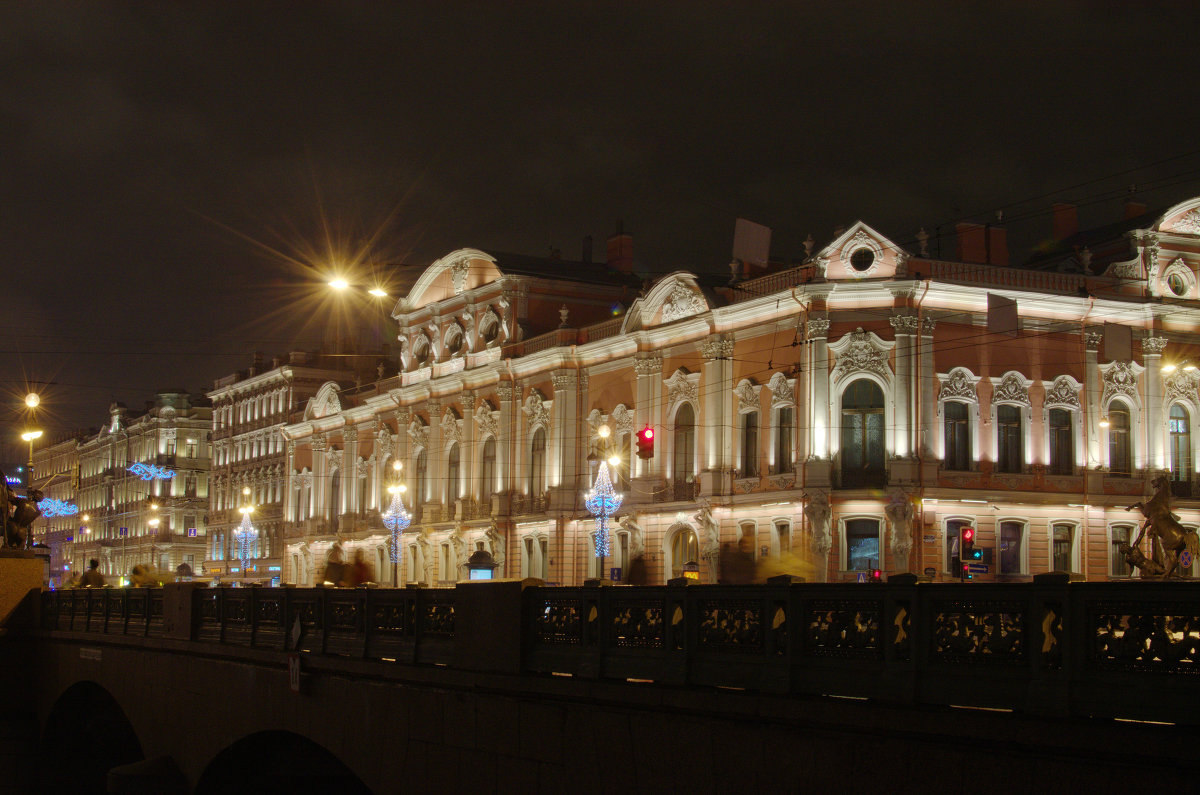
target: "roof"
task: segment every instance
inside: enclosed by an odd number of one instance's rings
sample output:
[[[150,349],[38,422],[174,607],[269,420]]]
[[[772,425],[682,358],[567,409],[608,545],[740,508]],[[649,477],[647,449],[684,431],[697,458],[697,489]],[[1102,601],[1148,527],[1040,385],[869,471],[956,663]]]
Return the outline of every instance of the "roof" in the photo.
[[[511,253],[493,253],[497,264],[503,273],[592,284],[641,288],[643,278],[632,273],[627,274],[610,268],[606,262],[591,262],[573,261],[550,257],[541,257]]]

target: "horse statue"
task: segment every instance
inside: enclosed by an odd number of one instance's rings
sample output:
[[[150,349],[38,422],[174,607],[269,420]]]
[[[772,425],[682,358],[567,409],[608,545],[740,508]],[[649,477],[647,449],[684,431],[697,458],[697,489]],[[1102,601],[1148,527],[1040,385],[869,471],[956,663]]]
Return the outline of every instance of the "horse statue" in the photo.
[[[1151,481],[1156,493],[1150,500],[1129,506],[1127,510],[1139,509],[1146,519],[1135,541],[1130,544],[1130,553],[1125,557],[1140,557],[1140,561],[1130,560],[1146,573],[1156,573],[1157,566],[1150,566],[1144,556],[1132,556],[1143,538],[1148,531],[1152,538],[1158,538],[1168,559],[1168,566],[1161,576],[1165,579],[1176,576],[1180,561],[1180,556],[1185,549],[1195,558],[1200,552],[1200,542],[1195,531],[1183,527],[1170,509],[1170,482],[1165,474],[1159,474]]]
[[[31,525],[42,513],[38,506],[44,495],[40,490],[31,487],[27,489],[27,497],[19,496],[7,485],[7,480],[0,491],[0,517],[3,517],[4,527],[3,546],[20,549],[26,547]],[[5,474],[0,470],[0,478]]]

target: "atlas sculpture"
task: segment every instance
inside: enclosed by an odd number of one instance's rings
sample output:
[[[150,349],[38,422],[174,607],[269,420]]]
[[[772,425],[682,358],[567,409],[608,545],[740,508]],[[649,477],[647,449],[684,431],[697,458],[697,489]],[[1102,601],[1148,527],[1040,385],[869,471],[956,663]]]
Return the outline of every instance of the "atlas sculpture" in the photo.
[[[1150,500],[1132,505],[1127,510],[1139,509],[1146,519],[1135,541],[1128,545],[1122,544],[1120,549],[1130,565],[1141,569],[1143,575],[1161,575],[1164,579],[1179,575],[1180,559],[1185,550],[1194,559],[1200,551],[1200,542],[1195,531],[1182,526],[1170,508],[1170,482],[1166,475],[1160,474],[1151,481],[1156,493]],[[1142,538],[1148,533],[1152,538],[1157,538],[1167,558],[1166,570],[1157,562],[1146,557],[1138,548]]]
[[[40,490],[31,487],[27,489],[27,495],[23,497],[18,495],[8,486],[6,481],[0,495],[0,515],[4,520],[4,546],[10,548],[26,548],[31,525],[42,513],[37,504],[44,498]],[[5,473],[0,472],[0,477]]]

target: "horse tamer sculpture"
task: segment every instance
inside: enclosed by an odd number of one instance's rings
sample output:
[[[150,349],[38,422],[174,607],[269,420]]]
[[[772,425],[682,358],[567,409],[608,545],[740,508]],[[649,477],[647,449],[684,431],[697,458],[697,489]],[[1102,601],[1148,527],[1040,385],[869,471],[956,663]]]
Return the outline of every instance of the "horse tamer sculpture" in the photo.
[[[31,525],[42,513],[38,506],[44,495],[40,490],[33,488],[27,489],[27,497],[18,496],[6,483],[0,491],[0,515],[4,522],[4,533],[3,546],[11,548],[25,548]],[[0,470],[0,478],[5,474]]]
[[[1151,481],[1156,493],[1150,500],[1130,506],[1127,510],[1139,509],[1146,518],[1136,540],[1129,545],[1121,544],[1121,550],[1129,564],[1142,570],[1143,575],[1161,575],[1164,579],[1179,575],[1180,556],[1186,549],[1194,559],[1200,552],[1200,541],[1195,531],[1183,527],[1170,509],[1170,481],[1166,475],[1160,474]],[[1168,560],[1166,569],[1140,552],[1138,545],[1148,532],[1152,538],[1158,538]]]

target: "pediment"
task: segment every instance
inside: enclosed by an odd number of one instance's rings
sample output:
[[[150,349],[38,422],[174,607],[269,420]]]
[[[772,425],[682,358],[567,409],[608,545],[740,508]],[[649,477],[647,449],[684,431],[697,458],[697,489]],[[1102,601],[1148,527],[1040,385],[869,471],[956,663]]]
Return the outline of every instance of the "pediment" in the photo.
[[[330,381],[323,384],[314,396],[309,399],[304,415],[304,420],[318,419],[340,413],[342,408],[338,394],[339,388],[338,383]]]
[[[678,271],[661,278],[645,296],[636,300],[627,314],[623,328],[625,332],[659,326],[710,311],[711,306],[697,282],[697,277],[690,272]]]
[[[1196,197],[1180,203],[1169,209],[1160,217],[1153,229],[1159,231],[1200,237],[1200,197]]]
[[[432,303],[442,301],[497,280],[503,275],[492,256],[478,249],[464,248],[450,253],[432,263],[417,280],[407,296],[398,301],[394,314],[410,312]]]
[[[815,259],[824,277],[831,281],[855,281],[868,278],[888,278],[904,274],[904,264],[910,256],[901,247],[859,220],[819,252]]]

